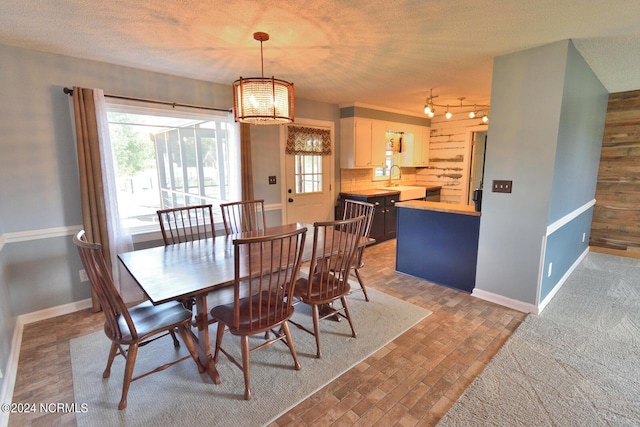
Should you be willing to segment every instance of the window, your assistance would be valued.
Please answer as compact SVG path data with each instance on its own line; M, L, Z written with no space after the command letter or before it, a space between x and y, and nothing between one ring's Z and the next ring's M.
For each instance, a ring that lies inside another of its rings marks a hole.
M298 194L322 192L322 155L295 155L295 193Z
M239 178L234 175L239 169L235 125L227 114L205 114L188 110L169 110L117 104L107 104L108 122L114 156L115 174L119 213L122 225L133 233L157 228L157 209L209 203L215 205L239 198ZM215 222L221 222L221 217L218 209L214 209Z

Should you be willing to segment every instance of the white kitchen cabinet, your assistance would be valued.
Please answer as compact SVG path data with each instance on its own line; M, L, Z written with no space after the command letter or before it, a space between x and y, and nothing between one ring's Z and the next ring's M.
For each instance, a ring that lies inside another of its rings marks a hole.
M429 148L430 128L419 126L406 127L406 128L402 151L400 158L400 165L406 167L422 167L428 165L429 157Z
M386 146L387 142L386 137L386 133L389 128L389 124L384 121L372 120L372 130L371 153L371 163L373 167L382 167L385 165L386 151Z
M429 162L430 135L431 131L430 127L421 127L422 132L421 133L420 155L416 157L419 161L419 166L428 166Z
M404 167L423 167L428 165L430 128L422 126L410 125L357 117L341 118L340 144L341 148L341 168L368 168L385 167L387 132L391 130L398 132L404 132L402 148L402 152L397 155L397 162Z
M340 144L341 148L341 168L370 168L384 165L385 148L384 131L380 132L381 127L380 122L370 119L355 117L341 118Z

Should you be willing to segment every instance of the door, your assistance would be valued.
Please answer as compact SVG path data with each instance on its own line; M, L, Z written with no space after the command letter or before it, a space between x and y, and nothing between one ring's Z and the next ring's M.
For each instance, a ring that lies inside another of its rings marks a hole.
M309 125L330 130L332 150L330 155L314 155L284 154L285 174L283 201L283 223L290 223L300 222L309 224L318 221L328 221L333 219L335 199L333 188L334 176L334 154L335 148L333 122L322 122L296 119L296 125ZM287 134L287 126L283 126L283 134Z

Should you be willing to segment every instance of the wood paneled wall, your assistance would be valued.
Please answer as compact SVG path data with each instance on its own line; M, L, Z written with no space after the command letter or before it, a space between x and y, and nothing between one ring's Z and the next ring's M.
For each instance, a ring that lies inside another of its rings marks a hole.
M599 171L595 197L596 203L594 210L591 232L590 243L594 250L636 257L640 257L640 90L636 91L610 94L607 111Z
M465 197L469 171L469 166L466 139L469 128L483 125L479 118L470 119L464 114L457 114L450 121L441 116L437 116L432 120L429 147L429 167L418 169L416 183L420 185L432 186L434 185L441 186L441 202L467 205Z

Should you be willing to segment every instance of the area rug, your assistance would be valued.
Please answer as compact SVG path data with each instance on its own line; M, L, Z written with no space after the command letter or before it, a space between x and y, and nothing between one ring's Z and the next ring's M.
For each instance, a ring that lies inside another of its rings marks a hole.
M371 301L367 303L359 292L348 297L358 336L352 339L348 322L325 320L321 322L321 342L323 358L315 359L315 338L292 325L291 329L302 370L294 370L291 356L285 344L279 343L251 354L251 381L253 397L251 401L244 401L244 383L242 371L222 355L217 366L223 383L216 385L204 374L199 374L192 360L186 360L163 371L143 378L132 383L128 396L128 407L120 412L117 408L121 392L124 358L117 357L109 379L102 378L110 343L101 331L70 341L75 400L78 405L86 404L87 411L76 414L78 426L145 426L162 425L259 426L267 424L390 342L430 314L428 310L368 288ZM152 343L139 350L135 373L145 372L177 355L169 337ZM296 307L295 320L312 328L312 321L308 307L301 303ZM226 333L223 345L241 361L239 338ZM187 354L183 344L178 353Z
M441 421L438 426L637 426L640 422L640 260L594 253L590 253L572 274L541 315L529 315L480 375L472 383Z

